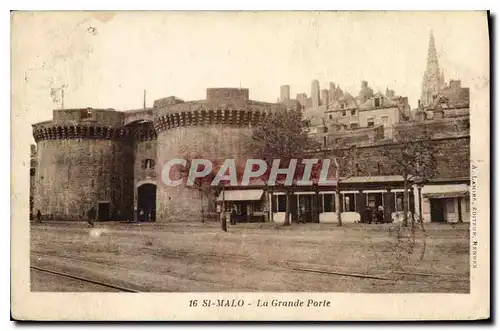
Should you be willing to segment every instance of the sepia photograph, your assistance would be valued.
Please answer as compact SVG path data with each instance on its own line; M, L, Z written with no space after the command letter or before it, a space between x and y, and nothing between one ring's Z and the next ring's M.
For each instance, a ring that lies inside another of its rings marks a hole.
M80 320L125 319L215 320L328 319L468 319L489 317L489 100L490 76L488 12L472 12L243 12L21 12L11 12L12 94L12 134L21 137L12 147L12 163L20 165L13 176L12 244L13 304L23 305L19 318ZM166 305L144 313L153 303L147 297ZM369 307L355 317L352 313L364 306ZM97 301L102 307L97 313L91 307ZM110 299L127 308L111 307ZM43 311L35 307L46 301Z

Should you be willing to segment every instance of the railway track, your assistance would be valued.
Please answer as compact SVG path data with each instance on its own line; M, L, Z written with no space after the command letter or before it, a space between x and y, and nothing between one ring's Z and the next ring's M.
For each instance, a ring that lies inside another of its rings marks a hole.
M79 257L64 255L66 254L48 254L32 250L31 249L31 254L40 257L46 257L62 259L74 262L88 264L100 267L106 267L110 265L105 262L87 259ZM180 279L202 283L206 284L210 286L223 286L225 291L231 291L231 286L222 284L206 280L195 278L197 277L183 276L175 273L169 272L165 272L168 276ZM112 267L117 270L120 270L124 272L129 272L137 269L132 269L117 265L113 265ZM258 291L258 289L256 288L246 286L244 287L245 291ZM139 290L135 292L150 292L147 290ZM157 289L162 292L167 290L165 289ZM223 289L220 290L223 291Z
M84 277L72 275L62 272L49 269L36 266L30 266L30 269L62 277L90 284L97 285L102 287L116 290L122 292L134 293L138 293L140 291L125 287L99 281Z
M431 283L437 281L437 279L445 279L452 282L464 282L469 281L462 275L427 273L392 271L387 271L374 274L368 274L363 272L351 270L347 270L338 266L312 265L299 261L290 260L276 261L257 261L252 258L243 255L233 254L222 256L212 253L203 253L196 256L218 261L231 262L239 264L245 264L257 269L266 270L273 268L289 270L295 272L304 272L322 274L325 276L336 276L383 281L396 282L401 281L405 282L418 281L416 282ZM65 259L84 262L101 265L104 265L96 261L87 260L80 257L72 257L58 254L54 255L47 255L40 252L34 251L36 255L55 256ZM192 255L187 252L182 252L162 251L155 254L163 257L184 258ZM187 279L209 283L209 282L197 279L192 279L188 277ZM256 290L251 287L246 290ZM114 266L117 268L124 269L123 267Z

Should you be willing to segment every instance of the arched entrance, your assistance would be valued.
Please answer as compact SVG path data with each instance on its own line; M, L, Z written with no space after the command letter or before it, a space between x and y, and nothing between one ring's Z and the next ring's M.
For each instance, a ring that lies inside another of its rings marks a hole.
M156 184L146 183L138 186L138 197L137 216L137 220L141 222L148 221L155 221L156 211ZM144 211L141 216L141 210Z

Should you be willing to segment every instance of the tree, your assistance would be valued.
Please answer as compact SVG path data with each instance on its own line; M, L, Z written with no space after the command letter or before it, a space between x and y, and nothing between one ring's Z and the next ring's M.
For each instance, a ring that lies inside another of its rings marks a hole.
M335 167L335 177L337 181L336 186L335 203L336 207L337 225L342 227L342 220L340 208L341 201L340 200L340 188L341 182L355 175L359 169L357 162L359 158L359 149L355 146L349 146L340 139L338 137L335 141L333 146L327 151L331 153L331 158Z
M309 138L308 133L308 121L303 118L300 110L290 110L280 109L267 115L257 126L253 128L251 136L248 139L245 147L246 155L264 160L270 169L274 159L281 159L280 167L288 166L292 159L297 159L299 164L306 154L313 150L317 150L317 143ZM286 209L284 225L290 225L291 193L290 187L286 187ZM301 178L301 167L299 166L296 171L294 179ZM277 184L280 185L280 177L278 177ZM269 172L262 176L268 176Z
M403 226L407 227L408 223L409 190L410 186L416 182L424 182L435 176L437 168L436 156L437 152L435 145L431 138L431 134L425 129L421 131L407 131L397 133L395 137L395 144L388 145L383 148L382 154L390 165L392 173L402 175L404 183L404 198L403 209L404 215L403 222ZM414 226L414 219L412 216L412 229Z

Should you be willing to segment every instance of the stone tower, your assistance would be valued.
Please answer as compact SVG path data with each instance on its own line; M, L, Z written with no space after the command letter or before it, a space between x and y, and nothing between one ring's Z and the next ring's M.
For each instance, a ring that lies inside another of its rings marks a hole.
M327 89L322 89L321 92L321 105L328 105L329 103L329 90Z
M320 104L320 90L319 81L317 80L313 80L311 86L311 97L312 107L314 108L318 108Z
M435 45L435 42L432 30L430 33L428 50L427 65L426 69L423 76L422 85L421 102L423 106L427 106L432 104L434 98L438 95L444 84L444 72L440 70L438 57Z
M290 85L282 85L280 88L280 97L279 101L281 102L285 102L290 100Z

